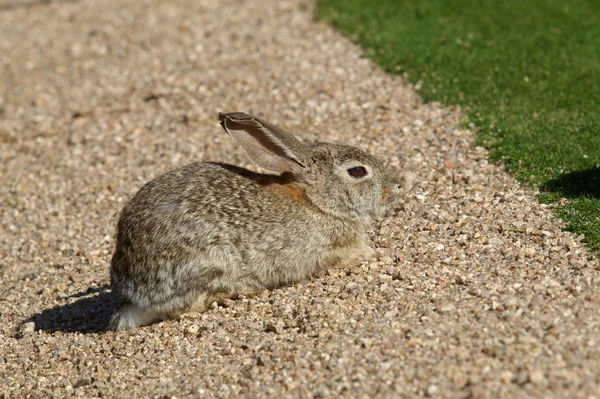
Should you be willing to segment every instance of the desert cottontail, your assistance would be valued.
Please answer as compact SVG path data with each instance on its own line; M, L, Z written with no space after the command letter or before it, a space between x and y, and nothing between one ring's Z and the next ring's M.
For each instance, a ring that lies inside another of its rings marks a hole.
M268 122L244 113L218 114L221 125L239 144L257 165L280 175L260 174L234 166L218 163L195 163L171 171L146 184L123 209L118 223L115 252L111 264L111 289L123 306L112 317L112 329L134 328L191 311L203 311L215 300L253 294L303 280L320 270L336 264L349 264L370 257L374 251L364 241L369 222L384 213L397 196L400 181L371 155L354 147L327 143L306 144Z

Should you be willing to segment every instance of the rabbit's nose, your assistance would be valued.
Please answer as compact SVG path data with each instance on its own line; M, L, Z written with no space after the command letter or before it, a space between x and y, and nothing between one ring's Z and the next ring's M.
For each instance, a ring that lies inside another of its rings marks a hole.
M398 176L395 176L391 179L390 183L392 193L397 194L399 194L404 186L404 182L402 178L402 175Z
M394 188L400 192L404 191L406 192L411 190L414 186L417 179L416 175L412 172L405 171L407 172L400 173L394 180Z

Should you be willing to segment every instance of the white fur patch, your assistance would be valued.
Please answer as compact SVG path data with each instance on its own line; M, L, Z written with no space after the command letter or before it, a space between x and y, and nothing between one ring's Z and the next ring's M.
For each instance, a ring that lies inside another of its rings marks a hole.
M155 321L160 319L164 319L165 315L161 312L147 310L134 306L126 306L114 315L111 321L111 325L113 329L117 330L132 329L140 326L144 326L150 324Z

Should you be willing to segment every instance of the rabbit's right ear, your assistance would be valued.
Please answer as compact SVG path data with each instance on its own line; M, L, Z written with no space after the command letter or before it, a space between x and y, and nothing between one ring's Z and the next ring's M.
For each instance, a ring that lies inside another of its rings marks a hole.
M309 152L307 146L292 135L284 132L272 124L242 112L233 113L219 113L219 118L221 125L227 133L237 141L253 162L260 167L270 171L280 173L291 172L299 176L305 175L305 160Z

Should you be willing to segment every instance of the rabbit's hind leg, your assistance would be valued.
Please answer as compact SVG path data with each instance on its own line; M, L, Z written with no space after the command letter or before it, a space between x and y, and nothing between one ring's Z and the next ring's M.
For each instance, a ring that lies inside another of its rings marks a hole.
M145 326L157 321L167 319L167 313L155 310L146 309L132 305L126 305L115 313L112 317L109 325L109 329L114 330L132 329L141 326Z
M206 305L208 309L215 301L219 305L225 305L228 300L234 300L238 299L242 295L248 297L250 297L258 295L260 293L252 291L254 292L240 292L242 293L234 292L235 293L229 292L215 292L210 294L206 299Z
M209 307L210 304L208 302L209 295L207 292L203 292L198 295L196 299L190 306L186 313L202 313L207 311Z
M206 309L210 308L215 301L219 305L226 305L227 300L233 300L237 299L241 296L251 298L260 295L264 290L253 286L251 287L246 287L232 291L216 291L212 292L206 296L205 301L205 305Z
M203 291L197 298L184 312L175 312L169 316L172 318L194 318L198 317L199 313L203 313L209 310L213 303L217 302L217 305L225 305L227 300L237 299L241 294L225 292L214 292L209 294ZM248 297L250 294L242 294Z
M198 317L200 313L205 313L208 309L210 304L207 303L208 295L206 292L202 292L186 307L170 313L169 318L176 319L193 319Z
M170 318L177 319L193 319L198 317L200 313L203 313L209 310L215 301L217 305L226 305L226 301L230 300L234 300L242 296L250 298L259 296L264 290L254 289L246 289L241 292L232 292L218 291L209 293L203 292L199 294L194 302L189 305L183 312L174 312L169 315Z
M251 297L259 294L265 290L266 288L256 276L223 276L223 278L212 280L205 303L206 309L210 308L214 301L218 303L216 304L223 305L228 300L236 299L242 295L247 297Z

